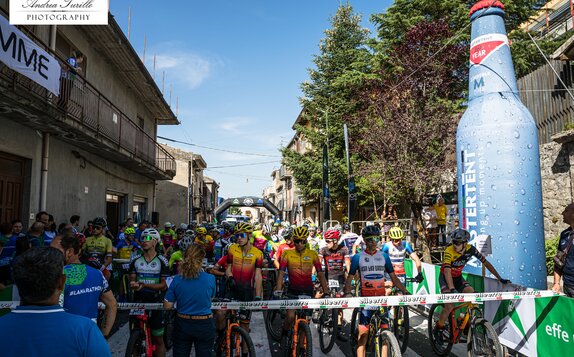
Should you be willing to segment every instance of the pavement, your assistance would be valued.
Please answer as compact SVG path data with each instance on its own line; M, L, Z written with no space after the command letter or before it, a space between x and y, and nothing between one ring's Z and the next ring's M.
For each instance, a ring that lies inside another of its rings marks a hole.
M410 324L411 328L409 336L409 347L407 351L403 356L410 357L426 357L435 356L430 346L427 335L427 319L412 310L410 312ZM268 336L265 327L263 311L254 311L252 314L251 325L251 336L256 350L257 356L268 357L280 357L282 352L278 343L271 340ZM349 343L338 340L332 350L327 355L321 352L319 345L317 328L314 324L311 329L313 336L313 357L336 356L352 356ZM128 324L124 322L108 341L111 350L114 357L124 356L126 346L129 336L129 331ZM466 344L459 344L454 346L450 356L467 356ZM350 321L352 310L345 310L344 317L346 321ZM166 356L172 357L171 350ZM191 356L196 356L192 351Z

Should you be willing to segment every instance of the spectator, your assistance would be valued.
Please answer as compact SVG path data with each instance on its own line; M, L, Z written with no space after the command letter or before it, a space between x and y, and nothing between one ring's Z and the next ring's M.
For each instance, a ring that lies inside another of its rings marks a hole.
M20 256L14 263L14 279L20 295L21 303L14 311L0 318L0 335L5 336L10 336L9 342L2 345L2 355L9 356L82 356L90 357L111 356L108 345L96 325L91 320L84 317L67 313L58 303L59 296L64 288L66 278L63 273L64 263L64 257L60 251L52 247L37 247L29 250Z
M424 208L423 207L422 216L425 226L425 234L429 248L434 248L437 244L437 238L436 234L437 230L437 215L433 204L429 206Z
M31 246L35 247L36 246L44 246L45 244L45 240L46 238L44 234L45 224L40 221L36 221L38 222L34 222L28 231L28 235L27 236L29 239Z
M28 250L33 246L31 241L30 236L22 236L24 237L19 237L16 242L16 246L15 250L14 259L21 255Z
M570 226L568 228L561 232L557 250L566 253L565 265L560 270L556 265L554 271L554 282L552 290L558 293L560 292L560 282L563 278L563 289L565 294L570 297L574 298L574 249L572 249L574 234L573 230L574 226L574 203L569 203L562 213L563 217L563 222Z
M444 198L439 194L436 198L436 203L434 206L436 212L437 218L437 239L440 245L445 246L446 244L446 226L447 208L445 204Z
M65 111L67 110L67 105L73 89L73 84L75 80L78 73L82 74L82 69L80 66L84 59L84 55L78 51L73 51L71 56L67 60L67 65L62 66L61 76L60 81L60 86L61 90L60 97L57 105Z
M38 222L39 222L43 224L44 228L42 234L42 238L40 239L41 245L50 245L50 243L53 238L54 237L49 237L47 231L48 233L51 229L50 216L46 211L41 211L37 213L35 218L37 223ZM32 243L34 247L35 246L33 241Z
M100 327L102 334L107 338L115 320L117 307L116 301L108 283L100 271L87 265L81 263L79 258L80 252L80 241L73 235L63 237L60 241L60 245L65 257L66 263L64 270L66 277L63 306L68 312L89 318L97 323L98 311L98 301L103 302L105 306L103 323Z
M143 221L139 223L139 224L134 237L137 243L140 244L141 244L141 234L147 227L147 222L145 221Z
M50 245L51 240L57 235L57 226L55 222L54 218L50 213L49 215L48 224L46 228L45 227L44 236L45 236L44 243L46 245Z
M20 220L17 219L12 221L12 237L14 240L19 237L25 235L22 231L23 231L23 222Z
M70 219L70 223L72 226L75 234L76 233L80 233L79 225L80 221L80 216L78 215L72 215Z
M93 221L88 221L86 227L84 227L82 234L86 237L91 237L93 234Z
M211 298L215 296L216 289L214 276L202 271L202 262L206 255L204 248L197 244L191 244L187 250L181 268L181 275L176 276L170 286L164 300L164 309L171 310L177 303L177 316L175 322L173 334L173 357L188 357L194 344L196 356L212 356L215 337L215 325L211 309Z

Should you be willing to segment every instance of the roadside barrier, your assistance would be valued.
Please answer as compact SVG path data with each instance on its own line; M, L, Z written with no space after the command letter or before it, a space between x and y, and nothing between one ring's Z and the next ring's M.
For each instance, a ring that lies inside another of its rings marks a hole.
M482 293L452 294L417 295L373 297L334 298L310 299L275 300L244 302L233 301L229 302L213 302L210 309L217 310L235 309L252 310L297 309L326 309L339 308L343 309L360 307L368 309L377 309L381 307L398 306L428 305L440 303L454 303L471 302L479 304L489 301L518 300L553 297L562 295L549 290L529 290L525 291L494 292ZM149 310L163 310L163 303L118 303L118 310L144 309ZM13 309L20 304L16 301L0 303L0 309ZM105 307L100 302L100 308Z

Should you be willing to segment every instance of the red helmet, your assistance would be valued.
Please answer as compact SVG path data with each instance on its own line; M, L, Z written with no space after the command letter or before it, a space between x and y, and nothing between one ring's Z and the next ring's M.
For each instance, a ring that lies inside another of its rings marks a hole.
M339 239L341 235L339 230L335 229L329 229L325 232L324 237L324 239L334 239L338 240Z

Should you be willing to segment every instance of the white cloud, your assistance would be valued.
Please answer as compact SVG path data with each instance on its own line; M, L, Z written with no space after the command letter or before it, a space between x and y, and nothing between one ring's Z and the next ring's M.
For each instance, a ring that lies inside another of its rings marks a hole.
M218 122L215 126L215 128L234 133L235 135L242 134L246 132L244 129L248 128L254 121L253 119L246 117L233 117L229 118L225 118Z

